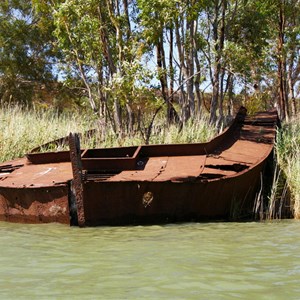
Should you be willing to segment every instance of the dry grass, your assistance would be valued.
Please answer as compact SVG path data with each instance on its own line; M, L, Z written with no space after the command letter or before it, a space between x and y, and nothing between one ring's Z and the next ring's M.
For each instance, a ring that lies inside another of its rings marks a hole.
M26 109L16 106L13 107L9 106L0 109L0 161L5 161L13 159L17 157L21 157L32 149L49 141L68 135L70 131L81 132L93 125L93 121L83 119L83 122L78 123L79 115L61 115L49 110L41 112Z
M87 138L82 138L81 143L82 148L124 146L144 144L143 136L141 131L136 131L130 135L123 134L122 137L116 135L110 126L100 126L96 115L78 114L59 114L53 110L39 111L31 110L15 106L8 106L0 108L0 162L7 161L18 157L22 157L32 149L53 140L66 136L71 132L77 132L82 133L94 128L98 130L94 136ZM203 142L209 140L216 134L216 130L208 125L208 119L203 117L188 123L180 131L177 125L166 126L162 115L155 120L149 142L150 144L173 143ZM60 150L65 148L52 148L47 151Z

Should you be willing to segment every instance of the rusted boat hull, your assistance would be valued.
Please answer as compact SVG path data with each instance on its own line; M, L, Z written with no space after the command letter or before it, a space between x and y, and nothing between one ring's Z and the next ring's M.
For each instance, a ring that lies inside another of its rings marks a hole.
M252 217L254 200L257 194L260 181L260 174L263 169L263 163L252 170L240 176L227 179L201 183L193 182L179 183L167 182L163 184L156 182L144 182L140 183L132 182L121 182L101 183L89 182L84 185L83 193L84 199L89 199L89 201L84 201L84 226L107 225L142 224L152 224L182 222L198 221L221 220L239 220ZM148 200L144 198L151 198Z
M10 188L0 187L0 221L7 221L21 223L47 223L54 222L66 224L70 224L70 216L68 199L69 189L67 185L66 186L41 188Z
M254 202L262 190L262 177L265 172L268 159L272 159L272 154L278 119L276 111L261 113L253 117L246 117L246 109L241 109L232 125L209 143L176 145L156 145L103 149L80 149L79 138L71 133L69 137L70 151L50 153L29 153L26 158L0 165L0 220L27 223L35 223L56 222L74 225L85 226L168 223L179 222L217 220L238 220L252 217Z
M56 222L66 224L70 224L70 216L69 203L71 171L70 162L46 164L34 164L29 162L26 158L16 160L4 163L0 165L0 220L21 223L43 223ZM64 152L63 154L58 154L58 159L61 160L60 157L65 156Z

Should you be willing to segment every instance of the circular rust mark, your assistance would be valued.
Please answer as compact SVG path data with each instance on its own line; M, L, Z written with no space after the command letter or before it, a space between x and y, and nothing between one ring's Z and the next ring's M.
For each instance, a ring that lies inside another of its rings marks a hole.
M154 196L153 198L153 193L151 192L147 192L145 193L144 193L143 197L142 202L145 208L149 206L150 206L151 202L152 203Z

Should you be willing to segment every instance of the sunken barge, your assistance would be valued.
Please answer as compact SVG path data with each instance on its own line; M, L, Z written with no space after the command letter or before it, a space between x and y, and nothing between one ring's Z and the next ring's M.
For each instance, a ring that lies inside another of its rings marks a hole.
M241 108L230 126L221 134L207 143L152 145L112 148L90 149L80 149L78 134L70 134L68 138L70 150L66 151L41 153L33 152L20 159L0 164L0 220L23 223L42 223L55 222L82 226L173 223L178 222L218 220L233 220L237 218L253 216L254 200L261 191L261 178L266 168L267 160L272 156L278 120L277 111L260 112L253 116L247 116L245 108Z

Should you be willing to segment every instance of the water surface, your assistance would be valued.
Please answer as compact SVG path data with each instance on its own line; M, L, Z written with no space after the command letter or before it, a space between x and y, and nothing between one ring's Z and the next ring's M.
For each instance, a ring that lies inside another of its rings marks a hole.
M0 299L300 299L300 222L289 220L285 221L254 223L197 223L155 226L79 228L56 224L26 225L0 222Z

